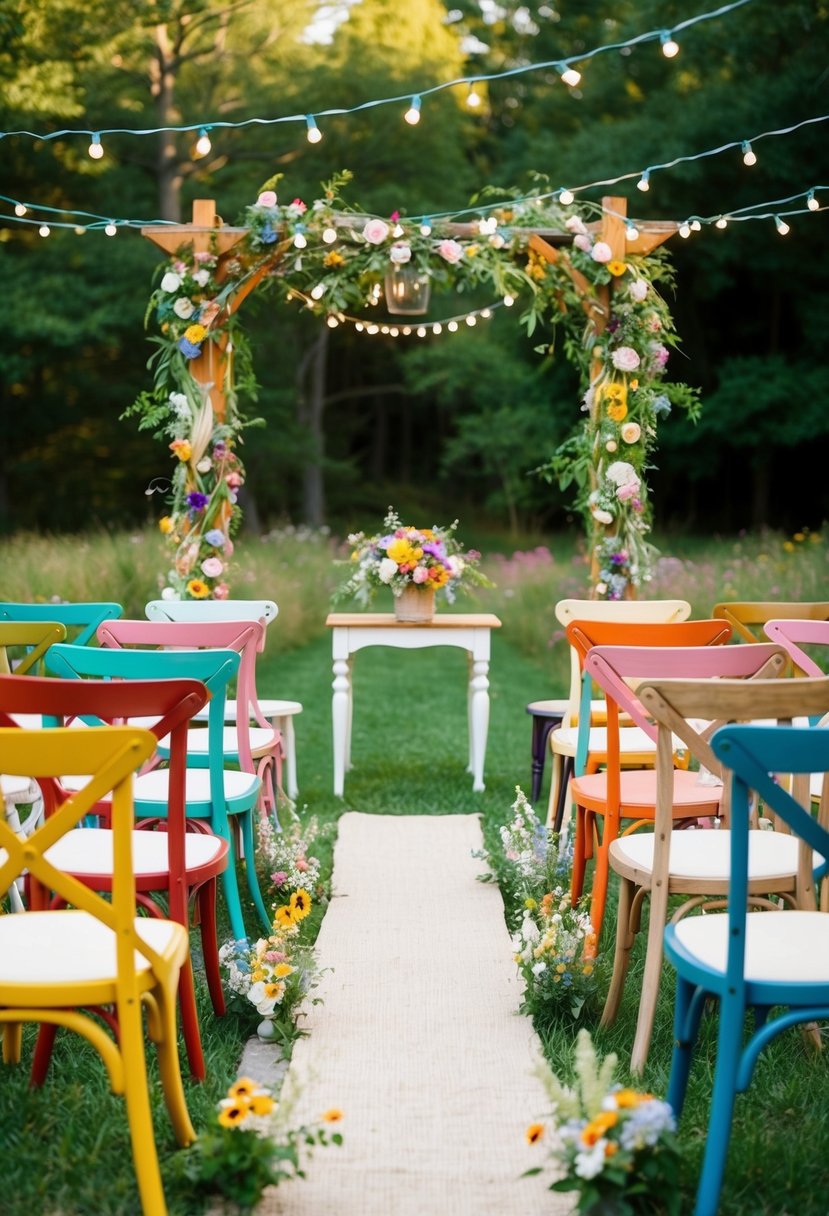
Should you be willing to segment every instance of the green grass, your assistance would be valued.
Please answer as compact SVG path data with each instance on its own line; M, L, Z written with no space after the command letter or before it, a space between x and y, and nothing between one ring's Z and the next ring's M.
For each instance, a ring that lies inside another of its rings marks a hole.
M260 695L299 698L305 711L295 719L301 809L331 823L346 809L381 814L481 813L486 841L494 847L499 826L508 820L517 785L530 789L530 720L524 710L528 700L566 694L568 657L552 613L557 598L585 593L585 566L572 547L549 542L553 557L492 562L499 587L481 597L474 609L498 612L505 626L493 635L490 723L485 792L474 794L466 771L466 658L449 647L416 652L371 648L355 658L353 769L347 774L344 800L332 796L331 641L324 624L328 591L340 578L330 563L334 547L326 537L285 536L238 546L241 579L235 592L274 598L281 604L258 675ZM27 1067L0 1072L0 1119L4 1184L0 1210L7 1216L131 1216L139 1210L122 1102L110 1095L101 1063L86 1045L62 1033L50 1077L40 1093L28 1089ZM829 1053L813 1054L793 1030L763 1053L751 1091L738 1104L721 1213L725 1216L824 1216L823 1186L829 1142ZM827 543L768 535L703 543L664 559L648 594L688 597L700 616L721 598L823 599L827 582ZM154 594L155 538L136 541L98 536L78 541L21 540L1 543L4 598L112 598L124 603L128 615L136 615ZM234 1074L245 1039L257 1017L215 1019L202 989L200 993L208 1081L186 1085L195 1127L204 1127ZM681 1127L683 1170L680 1186L690 1208L704 1142L715 1052L716 1015L708 1016ZM156 1131L172 1216L199 1216L207 1207L184 1178L163 1108L156 1092ZM629 1058L636 1017L637 974L642 965L642 933L618 1022L608 1031L597 1030L601 999L585 1016L600 1051L617 1050L623 1066ZM670 1063L672 978L667 968L645 1082L654 1093L665 1094ZM570 1067L576 1027L565 1020L544 1035L550 1060L562 1074ZM603 946L610 950L614 922L611 900ZM325 1169L324 1154L310 1168ZM546 807L546 785L538 811Z

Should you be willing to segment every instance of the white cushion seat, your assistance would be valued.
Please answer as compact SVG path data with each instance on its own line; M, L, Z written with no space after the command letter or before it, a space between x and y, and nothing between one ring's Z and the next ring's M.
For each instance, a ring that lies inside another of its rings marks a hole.
M30 778L3 774L0 778L0 794L5 798L16 801L22 801L24 797L31 796L33 799L39 797L39 789Z
M670 839L669 873L671 877L727 882L730 871L731 832L727 829L673 830ZM749 833L749 874L751 879L782 879L797 872L799 840L796 836L774 831L756 830ZM655 840L653 833L633 833L614 840L610 846L611 858L625 867L633 867L645 871L652 871ZM816 865L821 859L816 855Z
M113 835L110 830L94 828L77 828L69 831L45 853L46 859L58 869L66 872L110 876L113 870ZM143 876L163 874L169 871L168 832L134 830L132 834L132 852L133 868L137 881ZM188 870L193 870L212 862L222 850L225 842L213 835L199 832L187 832L185 836L185 865Z
M155 802L168 805L169 770L158 768L133 778L133 795L136 804ZM229 802L255 795L259 787L259 778L254 775L233 770L224 770L224 789L226 798ZM210 803L210 769L187 769L186 771L185 794L187 804ZM60 777L61 784L68 790L80 790L88 780L86 776L69 775Z
M782 983L829 984L829 915L819 912L789 910L783 911L749 912L746 918L745 976L748 983L778 982ZM726 967L728 940L728 918L726 914L711 914L704 916L690 916L680 921L669 930L678 946L692 955L707 968L724 976Z
M655 754L656 744L645 731L638 727L626 727L619 732L621 754L640 753ZM575 755L578 741L579 727L562 727L552 732L550 738L557 751ZM590 752L606 754L607 749L607 729L603 727L591 727L588 746Z
M251 753L255 755L260 752L266 751L273 747L277 736L273 730L252 726L249 730L249 738ZM187 739L187 749L190 754L207 755L209 748L209 732L205 727L188 730ZM225 755L236 755L239 747L236 729L232 726L226 726L223 731L222 747ZM168 751L170 745L168 737L159 742L159 752Z
M275 719L296 715L303 711L303 707L300 702L292 700L286 700L259 698L258 702L259 708L264 717ZM238 702L230 699L226 701L224 717L226 722L237 722ZM209 708L205 707L194 715L194 721L206 721L209 716Z

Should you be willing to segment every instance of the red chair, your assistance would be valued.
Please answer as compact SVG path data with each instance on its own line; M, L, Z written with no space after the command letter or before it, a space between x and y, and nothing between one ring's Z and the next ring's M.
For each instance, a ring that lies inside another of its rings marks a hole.
M120 723L137 716L148 720L155 739L170 738L169 818L141 823L131 833L137 903L152 917L165 917L188 927L191 901L197 904L206 977L214 1008L220 1014L225 1010L219 962L216 917L216 879L228 866L228 842L209 832L203 823L186 819L184 793L187 730L190 719L207 701L207 690L198 680L88 681L22 676L0 677L0 726L15 727L17 714L44 715L61 726L83 717L88 725ZM45 855L50 864L99 892L111 892L114 866L112 830L107 827L77 827L64 834ZM183 1031L191 1072L199 1080L205 1076L192 970L189 960L180 975L179 998ZM33 1083L44 1081L56 1032L55 1025L43 1025L33 1064ZM44 779L41 783L47 818L68 796L57 780ZM34 880L29 885L29 905L34 911L49 907L53 895ZM153 896L164 894L169 909L165 914ZM108 817L110 806L108 798L97 805Z

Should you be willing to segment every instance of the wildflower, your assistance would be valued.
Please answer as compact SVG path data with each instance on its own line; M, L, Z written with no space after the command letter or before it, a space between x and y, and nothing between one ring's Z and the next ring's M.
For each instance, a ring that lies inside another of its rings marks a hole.
M199 579L195 578L189 581L186 586L187 593L191 598L196 599L206 598L210 593L210 589L206 583Z
M159 521L159 529L163 534L168 535L174 531L175 527L175 522L173 518L169 516L164 516Z
M169 448L173 453L183 464L191 460L192 452L191 444L187 440L181 439L177 439L169 444Z
M615 259L608 262L607 265L608 270L613 277L621 277L627 271L627 265L624 261L616 260Z
M641 361L639 355L632 347L626 346L621 346L612 352L611 359L613 366L618 370L626 372L634 371L638 369Z
M390 260L396 265L404 265L410 261L412 256L412 251L410 246L405 242L397 242L391 246L389 253Z
M345 262L344 256L336 250L331 250L323 257L323 265L327 268L336 268L342 266Z
M641 428L636 422L630 422L621 427L621 436L624 442L628 444L636 443L641 438Z
M162 291L171 294L177 292L181 285L181 280L178 274L168 270L162 278L160 286Z
M243 1098L248 1099L258 1087L258 1083L252 1079L247 1077L241 1077L229 1087L227 1096L232 1099Z
M307 917L311 910L311 898L308 892L301 888L295 892L291 896L289 904L294 921L299 921Z
M591 256L593 260L601 264L608 263L612 260L612 251L609 245L605 242L601 241L597 241L591 251Z
M204 538L206 542L214 547L219 548L224 547L226 540L224 533L219 529L211 529L204 534Z
M219 1124L223 1127L229 1128L237 1126L245 1120L250 1112L250 1105L246 1102L223 1100L218 1117Z
M194 511L202 511L206 506L209 500L209 496L199 491L193 491L188 494L185 501L190 509Z
M207 330L202 324L195 324L190 326L185 330L184 337L188 342L197 345L203 342L207 335Z
M533 1123L526 1129L525 1136L528 1143L533 1144L537 1143L543 1138L545 1131L544 1125L540 1123Z
M333 1123L341 1121L343 1117L343 1113L341 1109L337 1108L330 1108L322 1114L321 1118L323 1122Z

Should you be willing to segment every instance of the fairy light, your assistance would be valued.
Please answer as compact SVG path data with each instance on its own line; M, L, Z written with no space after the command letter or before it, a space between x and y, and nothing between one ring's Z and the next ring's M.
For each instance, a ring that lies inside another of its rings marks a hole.
M325 285L322 283L318 283L313 288L310 293L311 298L315 300L320 300L325 292Z
M471 327L470 328L475 326L477 322L477 318L474 314L470 314L465 318L467 326Z
M432 327L432 332L435 336L442 334L442 325L439 323L435 323Z
M14 208L15 215L19 217L23 217L27 214L27 210L26 206L21 203L17 203Z
M453 333L457 332L459 327L457 321L452 320L448 322L447 327L448 330Z
M636 241L639 236L639 230L632 224L627 224L625 232L626 240L630 242Z
M411 100L410 106L404 116L405 121L410 125L414 126L419 123L421 115L421 99L419 95L414 95Z
M818 211L820 208L820 204L815 195L815 190L809 190L806 203L807 207L810 211Z
M790 226L779 216L775 216L774 220L777 231L780 235L787 235L790 231Z
M110 222L105 227L104 231L107 236L112 237L117 234L117 227L114 223Z
M313 115L307 115L305 120L307 129L306 134L307 141L311 144L316 144L320 142L323 137Z
M492 315L490 308L486 308L481 311L480 316L484 319L490 319Z
M361 322L355 322L355 328L356 332L363 332L365 328L364 324Z
M477 91L473 82L470 82L469 89L466 100L466 105L472 109L476 109L480 107L481 103L481 96Z
M692 231L698 232L701 231L702 224L697 218L691 221L690 228L691 226Z
M637 183L637 188L642 192L648 192L650 188L650 169L645 169Z
M680 49L679 45L675 40L669 31L662 31L660 38L661 48L663 56L669 59L676 57Z
M91 138L91 142L88 148L88 155L94 160L100 160L104 155L104 149L101 140L100 134L94 133Z
M410 336L412 331L410 326L404 326L401 333L405 336Z
M503 297L503 302L506 307L511 307L515 303L513 295L508 294Z
M379 331L379 326L372 323L367 328L366 332L372 335L376 335Z
M80 236L85 234L87 230L85 227L79 225L74 228L75 234Z
M395 338L399 335L399 331L397 327L393 326L389 329L390 336Z
M570 190L565 188L560 191L559 198L560 203L564 206L568 206L572 204L574 200L574 194Z
M48 225L44 224L38 228L39 234L42 238L47 238L50 234L50 229Z
M743 163L747 166L751 167L757 163L757 157L753 150L749 141L743 141L741 145L741 150L743 154Z
M562 82L570 87L576 87L579 83L581 79L581 74L578 70L571 66L563 63L556 64L556 69L559 73Z
M432 227L427 216L421 224L419 230L421 235L425 237L429 236L432 231Z
M387 325L383 325L380 330L381 334L386 335L390 335L390 327Z
M335 328L339 326L339 322L336 316L330 315L326 319L326 323L329 328Z
M392 231L392 235L394 239L398 239L403 237L405 231L403 227L398 223L397 223Z
M720 216L715 222L715 227L721 230L726 229L728 222L726 217Z
M324 229L322 235L322 239L325 244L333 244L337 239L337 232L335 228L329 226Z
M198 138L196 142L194 152L197 157L203 157L209 154L212 148L212 144L206 127L200 128Z
M308 242L303 232L298 232L294 235L293 244L297 249L303 249L307 247Z
M691 226L687 222L683 222L679 227L678 231L681 238L686 239L690 237L691 233Z
M423 338L427 335L427 330L425 326L418 326L416 333L418 338Z

